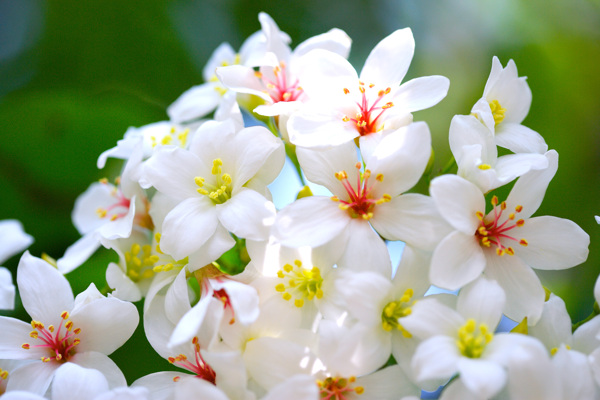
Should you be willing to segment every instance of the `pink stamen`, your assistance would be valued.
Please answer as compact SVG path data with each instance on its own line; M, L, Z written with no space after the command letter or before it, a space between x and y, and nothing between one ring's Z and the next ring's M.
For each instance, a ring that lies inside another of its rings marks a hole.
M506 207L504 202L499 205L496 197L492 198L493 212L493 218L490 222L486 222L482 214L478 213L478 217L481 221L478 229L476 230L475 235L480 244L486 247L495 246L498 255L508 254L513 256L514 252L512 247L506 245L502 240L509 240L517 242L524 246L528 245L526 239L518 239L506 233L523 225L525 221L521 219L514 221L515 215L511 214L500 224L500 220ZM517 206L514 211L518 213L522 211L522 206Z
M200 345L197 337L194 337L192 341L194 348L194 352L195 364L190 362L185 355L181 354L176 357L169 357L168 361L173 364L177 365L195 374L197 378L203 379L213 384L216 382L216 373L206 362L203 358L200 352Z
M358 109L358 111L355 118L344 117L344 122L353 122L361 136L376 132L382 128L378 125L378 121L385 111L393 106L393 102L387 102L384 106L378 107L377 106L382 99L390 92L390 88L385 89L378 92L377 96L370 106L366 93L367 89L373 89L374 85L369 85L369 87L365 89L364 83L360 82L359 85L359 90L361 93L361 100L356 102ZM350 93L349 89L344 89L344 93Z

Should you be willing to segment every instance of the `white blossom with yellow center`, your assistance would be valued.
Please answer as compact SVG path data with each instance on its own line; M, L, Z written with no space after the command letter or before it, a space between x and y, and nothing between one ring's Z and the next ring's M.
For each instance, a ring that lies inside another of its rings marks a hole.
M188 150L172 147L163 147L147 161L144 171L144 178L162 194L174 199L176 205L169 211L165 211L166 216L162 224L161 250L178 260L188 257L209 242L213 250L217 247L224 252L232 245L228 231L241 238L259 240L265 238L274 217L274 206L264 195L267 186L277 175L283 166L284 152L282 143L263 127L251 127L238 131L234 121L228 120L221 122L211 121L202 125L196 133Z
M473 107L471 111L494 135L495 144L508 149L516 153L534 153L543 154L548 150L548 146L540 134L521 124L531 108L532 94L525 77L519 77L515 63L511 59L504 68L495 55L492 61L492 68L484 89L483 96Z

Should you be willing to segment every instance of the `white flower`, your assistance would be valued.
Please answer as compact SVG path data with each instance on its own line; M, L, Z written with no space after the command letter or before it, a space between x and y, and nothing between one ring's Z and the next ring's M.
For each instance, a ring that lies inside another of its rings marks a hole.
M491 131L474 116L467 116L457 115L452 120L449 133L450 147L458 165L457 174L477 185L484 193L508 183L532 169L536 170L546 168L549 164L544 154L532 153L509 154L498 157L493 131Z
M449 379L458 373L461 381L469 391L484 398L490 398L499 392L506 383L506 374L504 367L507 358L518 345L527 343L534 340L522 334L493 334L494 330L500 320L506 297L503 290L496 282L481 278L464 288L459 293L456 311L440 303L434 299L423 299L413 306L413 313L403 319L403 325L417 337L423 339L416 350L412 363L417 379L423 381L434 379Z
M558 167L558 154L550 150L546 155L550 164L547 169L527 173L516 182L505 202L499 202L496 196L492 199L493 210L485 214L485 197L480 189L473 184L455 175L447 175L436 178L431 183L430 192L440 213L455 230L445 237L435 249L432 259L430 278L434 285L451 290L456 290L480 276L482 272L490 278L497 280L508 294L508 302L505 314L518 322L527 316L531 324L535 323L541 314L545 295L539 280L530 267L541 269L562 269L571 267L585 261L588 253L589 237L580 227L571 221L549 216L529 218L540 206L547 187Z
M291 142L302 147L328 147L338 145L360 137L361 147L367 146L366 140L378 139L375 133L384 132L412 123L412 112L428 108L436 104L445 97L449 86L449 79L439 76L417 78L400 85L408 69L414 53L414 40L410 29L406 28L392 33L377 44L368 57L359 76L347 60L337 54L323 50L314 50L306 56L303 62L304 67L300 78L304 91L310 100L307 105L291 116L287 126Z
M265 196L268 192L266 187L277 175L282 168L285 156L282 143L263 127L252 127L236 132L236 125L230 121L218 122L208 122L201 126L195 136L189 151L178 148L162 148L148 160L145 169L145 178L160 192L177 200L178 204L168 213L162 224L161 249L176 259L183 259L198 250L215 235L230 235L222 227L239 237L259 240L265 237L270 220L274 217L274 206ZM230 243L232 238L222 238Z
M319 246L337 239L346 249L337 264L360 270L368 266L390 276L391 265L386 247L380 236L392 240L403 240L418 248L433 249L439 238L447 232L446 224L436 211L431 198L417 194L402 194L418 181L428 161L430 152L430 138L428 126L422 122L412 124L386 136L367 159L362 171L362 163L358 160L354 143L349 142L337 147L320 151L299 148L297 155L308 180L326 187L333 193L334 197L312 196L298 200L279 212L274 229L274 235L284 245L293 247L308 246Z
M104 374L111 388L125 385L125 380L120 370L107 356L122 345L131 335L138 323L139 318L136 308L130 303L101 295L92 283L89 288L74 299L68 281L52 266L43 260L33 257L26 251L19 264L17 274L17 282L24 307L33 320L30 324L8 317L0 317L0 322L3 327L3 334L0 338L0 359L29 359L38 361L25 364L12 371L7 390L28 390L42 395L49 386L56 371L68 363L75 363L83 367L96 369Z
M266 37L266 53L259 63L260 70L256 71L249 65L236 65L217 68L216 73L223 84L230 89L242 93L254 94L264 100L266 104L258 106L254 111L260 115L273 116L288 114L297 108L296 102L304 98L302 83L297 77L303 64L299 59L311 50L316 49L323 49L334 52L342 57L347 57L350 48L351 40L344 32L338 29L333 29L324 34L313 37L299 44L294 51L291 50L275 22L268 14L261 12L259 18L262 29Z
M532 95L525 77L519 77L514 61L510 60L504 69L497 57L493 57L491 73L485 86L483 96L474 106L472 111L495 135L495 140L497 145L508 149L516 153L545 153L548 148L543 138L536 132L526 127L521 124L529 111L531 104Z

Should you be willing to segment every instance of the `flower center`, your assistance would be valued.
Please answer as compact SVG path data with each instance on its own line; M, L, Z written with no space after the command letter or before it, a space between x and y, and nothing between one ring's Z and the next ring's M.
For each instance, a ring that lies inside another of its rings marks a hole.
M266 78L261 72L257 71L255 72L255 76L261 80L267 89L266 93L270 96L274 103L281 102L287 102L296 101L302 95L303 90L299 85L298 79L295 79L292 84L288 79L286 69L286 65L284 61L280 61L280 65L273 68L273 80Z
M127 270L127 276L135 282L153 277L154 273L153 268L155 263L159 260L159 255L152 255L152 246L148 244L141 246L137 243L134 243L131 247L131 249L124 254Z
M221 158L213 159L213 164L211 173L214 177L213 179L214 184L206 182L204 178L198 176L194 178L194 181L198 187L197 192L208 197L216 204L221 204L228 200L231 196L232 186L232 177L227 173L222 173L222 166L223 164Z
M411 338L412 336L399 322L400 318L410 315L412 312L412 307L415 303L415 300L411 301L414 292L412 288L408 288L400 299L390 302L383 308L382 315L382 325L383 329L389 332L394 328L400 331L404 337Z
M334 377L328 377L322 381L318 380L317 382L320 392L320 399L325 400L346 400L352 397L346 397L351 394L356 394L360 395L364 393L364 388L361 386L354 386L356 379L354 376L348 378Z
M103 219L108 217L112 222L127 215L131 203L129 199L126 198L118 187L108 183L108 179L104 178L99 181L103 184L112 186L112 191L111 189L110 195L115 198L115 202L106 207L107 208L100 207L96 209L96 213L99 218ZM117 186L120 183L120 179L117 177L116 182Z
M65 311L61 313L61 321L57 330L52 324L46 328L42 322L36 321L31 322L33 330L30 334L31 338L39 340L42 344L31 345L28 343L23 343L22 348L28 350L32 348L48 348L48 356L40 358L44 362L48 362L52 360L63 363L69 360L70 357L75 354L75 347L80 343L80 339L76 337L82 330L79 328L73 329L73 322L69 320L69 313Z
M502 107L498 101L499 100L493 100L493 101L489 103L492 114L495 122L495 126L496 126L502 122L505 117L505 115L506 109Z
M197 378L203 379L215 385L216 377L216 373L204 360L200 352L200 345L197 337L192 338L192 344L194 348L194 359L192 363L183 353L175 357L169 357L168 361L173 364L185 369L195 374ZM180 377L176 376L173 380L178 381Z
M368 182L372 172L368 169L365 169L364 173L360 173L361 163L357 161L356 166L357 171L356 190L349 181L346 171L342 171L335 173L335 177L340 180L348 195L348 201L341 200L336 196L332 196L331 199L340 203L339 207L343 210L347 210L352 218L362 217L365 221L373 218L373 210L375 205L389 202L392 197L388 194L384 194L381 198L375 199L370 197L373 186L369 186ZM383 181L383 174L378 174L375 179L379 182Z
M476 214L478 219L481 221L479 228L475 231L475 236L481 245L487 247L496 246L496 253L500 256L505 254L514 255L514 249L502 243L502 240L510 240L518 242L521 246L528 246L527 239L518 239L506 233L513 229L524 225L524 219L519 219L514 222L516 214L513 212L509 213L507 218L502 222L500 222L503 214L506 209L506 203L502 202L498 207L498 198L494 195L491 201L493 208L493 218L490 219L490 214L484 218L483 213L478 211ZM515 207L515 213L520 213L523 208L520 204Z
M180 260L175 260L171 257L163 252L160 247L161 233L156 233L154 237L156 245L155 246L155 255L150 256L149 260L157 260L153 262L156 264L152 267L152 271L156 273L166 271L164 272L174 269L180 270L188 264L188 256Z
M299 308L303 306L305 299L311 301L315 298L320 299L323 297L322 285L323 281L318 267L313 266L310 270L303 268L301 260L294 260L294 266L286 263L277 274L279 279L283 279L283 283L278 283L274 288L279 292L283 293L282 296L284 300L288 301L294 298L294 305Z
M156 135L150 136L151 144L153 148L158 145L176 145L182 148L186 146L187 141L190 129L188 127L182 131L177 131L173 125L168 133L163 136L159 139Z
M395 106L391 101L381 105L383 98L392 91L389 87L384 90L379 90L375 96L374 83L367 86L359 80L359 91L361 94L360 98L356 103L358 108L354 118L345 115L342 120L345 122L351 122L355 124L358 131L361 136L376 132L384 128L378 120L388 108ZM346 95L350 94L350 89L344 88L344 92Z
M456 343L462 355L469 358L480 358L487 344L489 344L493 338L493 333L489 332L487 325L483 323L477 325L474 319L469 319L463 326L458 329L458 339Z

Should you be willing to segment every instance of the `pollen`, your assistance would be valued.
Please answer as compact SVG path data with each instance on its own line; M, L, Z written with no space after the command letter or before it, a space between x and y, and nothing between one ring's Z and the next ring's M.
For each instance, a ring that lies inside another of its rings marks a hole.
M469 358L480 358L486 347L493 340L493 333L489 331L487 325L483 323L477 325L474 319L468 319L465 324L458 329L458 337L456 344L462 355Z
M499 204L497 196L493 196L491 203L494 209L486 216L480 211L475 213L480 222L480 225L475 232L475 236L481 246L489 248L494 244L496 255L501 256L507 255L511 256L515 254L514 248L506 244L511 241L517 242L523 246L527 245L526 239L518 239L512 235L510 231L523 226L525 222L522 218L514 222L517 213L521 212L523 207L519 205L515 207L515 212L506 212L507 206L505 201Z
M506 109L502 107L498 101L499 100L493 100L493 101L489 103L490 108L495 122L495 127L499 124L504 120L505 116Z
M229 173L223 173L223 162L219 157L213 160L211 171L212 176L209 181L204 177L198 176L194 177L194 183L199 187L195 190L201 195L206 196L216 204L222 204L231 198L232 186L233 179Z
M349 89L345 88L343 89L344 93L345 94L349 94L350 93Z
M481 164L477 167L481 170L487 170L491 169L491 166L488 164Z
M372 173L368 168L361 173L362 164L358 161L355 165L356 171L356 185L350 183L347 172L343 171L336 172L334 175L342 184L347 193L347 200L343 200L336 196L331 197L332 200L340 203L338 206L341 210L348 211L352 218L361 218L368 221L374 217L374 210L376 205L382 204L391 201L391 196L388 194L384 194L379 199L371 195L373 185L377 182L382 182L384 178L383 174L379 174L375 175L375 183L369 184Z
M393 330L397 330L406 338L411 338L412 334L403 327L400 322L401 318L408 316L412 313L412 307L417 301L413 300L414 292L412 288L408 288L399 299L394 300L386 304L382 311L382 328L386 331L390 332Z
M323 296L323 292L322 288L323 280L319 267L314 266L310 269L305 268L299 260L295 260L294 265L290 264L286 264L278 271L277 275L283 282L278 283L275 287L276 291L282 293L282 298L287 301L294 299L294 305L299 308L303 307L306 300L312 301L316 298L320 300Z

